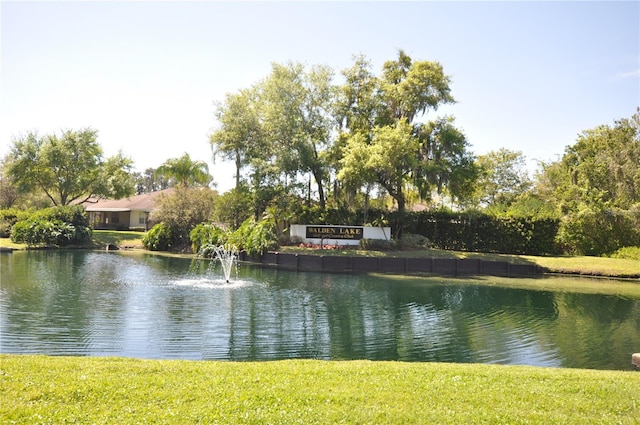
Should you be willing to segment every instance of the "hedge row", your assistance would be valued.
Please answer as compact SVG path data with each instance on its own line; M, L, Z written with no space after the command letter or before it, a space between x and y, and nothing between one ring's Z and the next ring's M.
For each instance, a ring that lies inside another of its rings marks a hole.
M425 236L431 241L433 247L451 250L521 254L535 255L552 254L557 252L555 240L561 221L553 219L515 218L498 217L475 213L419 212L407 214L405 218L404 231Z
M436 212L409 212L404 215L403 233L417 234L427 237L433 248L453 250L535 255L557 253L556 237L561 221L553 219L519 218L502 218L476 212L468 213L457 213L445 211ZM307 215L299 218L308 224L329 224L362 225L362 213L351 212L344 209L328 209L320 216L311 217ZM399 228L399 217L397 213L387 213L371 209L368 214L368 221L372 223L383 223L391 226L394 231Z

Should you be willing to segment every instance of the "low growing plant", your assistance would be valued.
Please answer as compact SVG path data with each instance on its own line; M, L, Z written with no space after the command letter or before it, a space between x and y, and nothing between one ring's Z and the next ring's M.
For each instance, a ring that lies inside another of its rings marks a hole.
M221 245L227 242L228 236L228 232L216 225L208 223L201 223L192 230L189 235L193 252L196 253L200 252L202 248L207 245Z
M16 222L13 226L11 232L11 240L15 243L25 243L30 246L39 245L47 245L64 246L72 244L82 244L89 241L92 233L87 215L83 207L78 205L73 206L54 207L34 212L26 218Z
M636 260L640 260L640 247L636 246L632 246L630 247L624 247L619 249L609 256L613 258L625 259Z
M19 221L23 220L28 218L32 211L25 211L15 208L6 209L0 210L0 238L6 238L10 237L12 227Z
M172 245L172 235L171 228L163 223L158 223L151 228L143 238L143 244L145 248L154 251L166 251L170 249Z
M359 248L365 250L372 250L381 251L388 250L391 248L391 244L389 241L378 239L374 239L364 238L359 241Z
M244 221L242 225L230 236L227 242L238 247L241 250L245 251L249 256L258 257L262 257L268 251L278 248L278 238L275 224L272 220L265 218L257 222L251 218Z

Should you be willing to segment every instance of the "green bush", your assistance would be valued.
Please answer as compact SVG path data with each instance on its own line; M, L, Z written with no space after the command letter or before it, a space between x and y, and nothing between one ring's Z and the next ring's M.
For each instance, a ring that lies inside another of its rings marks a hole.
M623 259L640 260L640 246L634 246L632 247L624 247L619 249L609 256L615 258Z
M238 188L234 188L218 196L215 201L214 209L212 215L213 219L217 222L222 223L232 228L236 228L240 226L243 221L252 216L253 204L254 196L246 186L243 185Z
M211 189L198 187L190 188L178 187L172 193L162 194L155 201L155 209L151 214L150 219L157 223L161 223L170 228L171 241L168 245L174 250L187 250L192 246L189 237L190 233L198 224L208 222L210 218L213 207L216 201L217 193Z
M172 246L172 233L170 227L163 223L158 223L151 228L143 238L143 244L146 249L154 251L165 251L169 250Z
M27 219L32 212L20 210L15 208L6 209L0 210L0 238L9 238L11 234L11 229L18 221L22 220Z
M252 228L249 234L249 238L245 247L245 251L251 256L256 256L261 257L270 250L278 249L278 237L274 222L263 219L256 223Z
M227 242L228 235L224 229L209 223L201 223L192 230L189 235L192 247L193 253L199 253L204 245L214 245L218 246Z
M92 235L87 214L82 206L77 205L73 206L54 207L34 212L27 217L16 222L13 226L11 232L11 240L16 243L25 243L30 246L37 245L47 245L66 246L72 244L81 244L89 241Z
M566 250L575 254L588 255L604 255L612 253L620 248L628 246L640 246L640 210L603 209L585 208L577 213L568 215L563 221L558 234L558 241Z
M404 249L425 249L431 247L431 243L428 238L424 236L416 234L405 233L400 240L400 246Z
M227 242L246 252L249 256L261 258L267 251L275 249L279 246L276 226L272 219L263 219L257 222L251 218L244 221L240 227L234 232L230 236Z
M370 250L381 251L390 249L391 245L389 241L380 239L374 239L364 238L359 240L359 248L363 250Z

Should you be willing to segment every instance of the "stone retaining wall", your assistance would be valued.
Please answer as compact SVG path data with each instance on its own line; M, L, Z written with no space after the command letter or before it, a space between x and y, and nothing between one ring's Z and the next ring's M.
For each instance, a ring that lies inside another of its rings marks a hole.
M240 262L259 263L266 266L284 269L303 271L334 272L374 272L398 274L429 274L454 276L465 275L485 275L509 277L537 275L543 272L536 264L511 264L507 262L493 261L487 261L476 259L411 258L373 257L345 256L333 256L269 252L260 259L250 257L241 251L239 258Z

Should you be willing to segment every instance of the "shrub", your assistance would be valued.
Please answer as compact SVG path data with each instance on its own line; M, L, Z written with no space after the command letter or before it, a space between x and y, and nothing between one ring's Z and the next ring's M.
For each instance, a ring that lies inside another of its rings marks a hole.
M521 217L497 217L477 212L464 213L445 211L427 211L406 214L405 227L405 233L421 234L428 238L433 247L441 249L538 255L555 253L556 249L555 239L560 220L545 218ZM397 226L397 215L391 214L392 228Z
M28 218L31 212L27 212L16 208L6 209L0 210L0 238L6 238L10 237L12 227L19 221Z
M244 221L240 227L229 237L228 243L235 245L239 249L245 251L249 256L256 257L262 257L268 251L278 248L278 238L275 224L272 220L264 218L257 223L251 218Z
M189 237L190 233L198 224L206 222L210 219L213 208L216 201L217 193L207 188L189 188L177 187L173 193L160 195L156 201L156 208L151 215L150 219L155 222L161 223L170 228L171 242L169 245L174 249L181 249L190 247L190 241Z
M421 235L405 233L400 240L400 247L407 249L412 249L429 248L431 247L431 243L427 237Z
M172 246L172 232L170 227L163 223L158 223L151 228L143 238L143 244L145 248L154 251L165 251L169 250Z
M636 246L631 247L624 247L619 249L609 256L613 258L626 259L636 260L640 260L640 247Z
M245 247L245 251L251 256L256 256L260 257L270 250L276 249L278 246L278 238L276 228L274 223L268 220L263 219L256 223L252 228L249 234L249 238Z
M215 221L224 224L233 228L237 228L248 218L252 216L253 204L253 196L245 185L238 188L234 188L217 197L212 215Z
M37 211L25 218L16 222L13 226L11 232L11 241L18 243L25 243L28 245L51 245L64 246L72 244L81 244L90 240L92 232L89 226L89 220L85 211L81 205L72 206L54 207Z
M572 253L586 255L600 255L612 253L622 247L629 246L640 246L640 211L634 210L584 208L577 213L567 216L563 221L558 234L558 242L564 246Z
M379 239L374 239L364 238L359 240L359 248L365 250L375 250L379 251L386 250L390 249L391 245L390 241Z
M226 243L228 236L225 230L215 225L207 223L201 223L192 230L189 235L192 247L193 253L199 253L204 245L215 245L217 246Z

